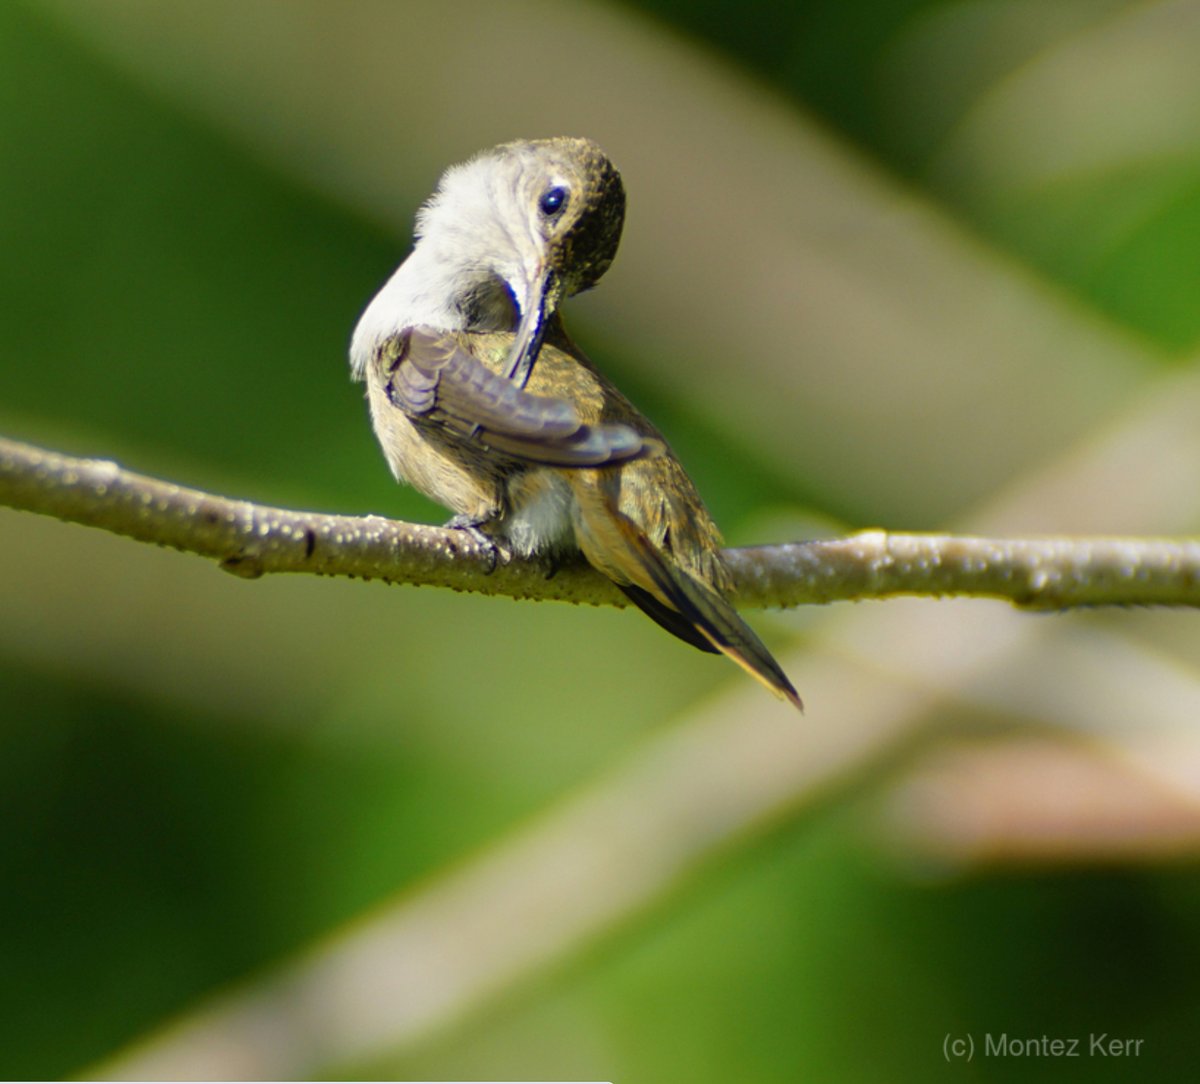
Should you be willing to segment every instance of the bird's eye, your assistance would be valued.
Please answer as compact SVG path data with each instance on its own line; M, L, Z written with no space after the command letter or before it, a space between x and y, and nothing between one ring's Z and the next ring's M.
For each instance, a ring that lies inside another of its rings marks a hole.
M554 186L545 191L540 198L539 205L541 213L547 217L555 217L563 211L568 201L569 191L563 186Z

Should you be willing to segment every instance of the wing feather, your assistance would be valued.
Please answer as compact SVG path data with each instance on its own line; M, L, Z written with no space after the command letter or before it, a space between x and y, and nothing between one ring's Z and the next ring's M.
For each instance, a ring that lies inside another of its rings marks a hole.
M404 333L405 342L391 368L386 390L391 403L415 420L438 426L464 440L476 440L482 445L521 460L549 466L592 467L633 459L656 450L657 442L620 423L583 424L575 407L567 400L531 394L489 368L463 347L457 335L413 327Z

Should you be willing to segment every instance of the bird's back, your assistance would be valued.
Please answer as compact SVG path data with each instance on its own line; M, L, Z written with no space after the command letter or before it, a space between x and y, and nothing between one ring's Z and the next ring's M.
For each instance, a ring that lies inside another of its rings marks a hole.
M643 532L650 543L723 595L731 589L731 578L721 556L722 538L692 481L656 427L590 361L554 319L525 389L532 394L569 401L586 424L621 423L662 446L659 453L603 467L565 470L558 473L570 485L579 508L576 527L577 543L594 566L614 580L628 579L619 568L606 567L613 551L609 545L588 545L587 529L600 530L601 517L587 517L590 504L601 502L613 507ZM483 335L464 333L463 339L483 364L496 373L505 370L513 335L506 332Z

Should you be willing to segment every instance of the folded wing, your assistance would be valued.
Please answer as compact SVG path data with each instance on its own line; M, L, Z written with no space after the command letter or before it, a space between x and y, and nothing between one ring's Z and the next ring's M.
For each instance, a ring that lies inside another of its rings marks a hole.
M417 327L404 332L405 341L385 387L390 401L407 415L513 457L542 465L566 467L596 467L655 453L657 442L620 423L583 424L575 407L567 400L533 395L489 368L462 346L457 336Z

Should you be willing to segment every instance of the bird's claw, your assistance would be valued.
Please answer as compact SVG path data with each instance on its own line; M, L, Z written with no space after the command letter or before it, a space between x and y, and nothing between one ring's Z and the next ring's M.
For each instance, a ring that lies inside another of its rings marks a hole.
M489 575L495 571L502 551L496 541L480 528L483 521L464 515L455 515L445 525L447 529L458 530L467 534L483 553L488 564L487 571Z

